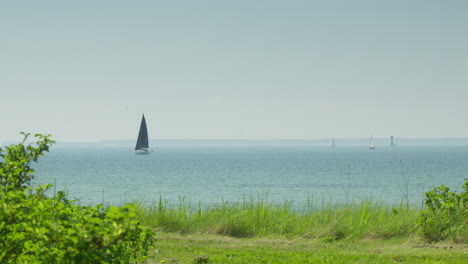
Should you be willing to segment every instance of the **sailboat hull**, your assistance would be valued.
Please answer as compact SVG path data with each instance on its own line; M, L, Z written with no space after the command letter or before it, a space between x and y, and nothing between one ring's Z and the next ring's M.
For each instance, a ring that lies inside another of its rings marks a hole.
M151 152L150 150L146 150L140 149L141 150L137 150L136 149L135 154L143 155L152 153Z

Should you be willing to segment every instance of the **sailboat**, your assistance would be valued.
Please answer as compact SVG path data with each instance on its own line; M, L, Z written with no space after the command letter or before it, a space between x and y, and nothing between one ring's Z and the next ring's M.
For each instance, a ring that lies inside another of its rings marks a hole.
M333 140L332 138L330 147L336 147L335 142L334 138Z
M138 154L148 154L152 152L149 149L149 143L148 136L147 127L144 114L143 114L139 131L138 137L135 148L135 153Z
M392 147L397 145L395 144L394 143L394 138L392 135L390 139L391 139L391 144L390 144Z
M372 140L372 135L370 139L369 149L373 150L374 148L375 150L375 147Z

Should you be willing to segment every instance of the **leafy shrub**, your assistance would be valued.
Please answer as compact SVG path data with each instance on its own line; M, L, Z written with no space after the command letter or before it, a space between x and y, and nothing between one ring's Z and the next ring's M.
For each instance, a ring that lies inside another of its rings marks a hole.
M427 208L421 212L419 224L422 228L424 237L430 241L438 241L451 238L455 241L464 242L468 241L468 179L467 179L463 186L464 191L460 193L452 192L449 187L442 185L433 189L425 194L426 196L425 204Z
M48 184L32 190L28 187L34 171L31 167L31 162L37 162L38 158L44 154L55 141L50 140L50 135L35 135L40 140L25 147L25 142L29 134L24 134L24 141L17 145L6 147L6 155L0 148L0 263L140 263L145 261L148 250L153 242L153 233L148 229L141 226L136 220L135 205L126 205L120 208L114 207L104 208L100 205L94 206L80 206L67 199L65 192L59 192L55 197L49 198L44 194L52 185Z

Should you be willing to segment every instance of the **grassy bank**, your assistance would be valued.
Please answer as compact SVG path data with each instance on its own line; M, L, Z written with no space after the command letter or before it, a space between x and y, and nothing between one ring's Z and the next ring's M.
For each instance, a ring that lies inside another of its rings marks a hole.
M295 208L291 201L275 205L263 199L232 203L225 203L209 207L193 206L183 201L174 206L160 201L151 207L139 207L138 218L144 224L157 230L156 248L152 257L154 262L177 263L468 263L468 245L466 239L449 239L436 243L429 243L421 234L421 230L418 224L420 211L414 208L394 207L368 201L354 205L329 205L317 207L310 206L302 209Z
M295 208L291 202L285 202L281 204L272 204L262 199L232 203L224 203L209 207L193 206L183 202L172 206L161 201L150 208L140 207L139 218L143 224L165 232L171 232L185 234L214 234L242 238L267 236L298 237L331 240L340 240L344 239L355 240L366 238L379 239L389 239L415 236L418 231L418 210L399 207L390 207L380 203L375 203L368 201L355 205L335 205L331 204L317 208L312 206L300 209Z

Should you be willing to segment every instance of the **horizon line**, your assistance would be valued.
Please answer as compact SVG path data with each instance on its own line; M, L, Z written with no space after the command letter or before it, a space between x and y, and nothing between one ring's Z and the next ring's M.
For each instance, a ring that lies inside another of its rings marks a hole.
M298 139L290 138L264 138L260 139L252 138L150 138L150 141L314 141L347 140L369 140L370 137L361 137L357 138L350 137L348 138L330 137L328 138L302 138ZM129 139L122 138L118 139L109 139L87 140L63 140L57 139L56 142L67 143L102 143L120 141L135 141L135 139ZM394 137L394 140L398 141L401 140L468 140L468 136L464 137L398 137ZM390 140L390 136L386 137L371 137L375 140ZM0 143L12 142L16 142L16 140L6 140L2 139Z

